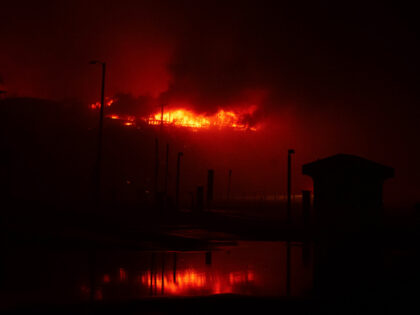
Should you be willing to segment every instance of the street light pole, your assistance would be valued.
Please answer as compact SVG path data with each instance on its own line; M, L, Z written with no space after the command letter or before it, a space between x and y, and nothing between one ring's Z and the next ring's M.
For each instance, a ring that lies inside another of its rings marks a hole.
M295 152L293 149L289 149L288 152L288 166L287 185L287 218L288 224L291 224L291 179L292 181L291 166L292 162L291 157Z
M227 196L227 200L231 199L230 198L231 184L232 171L233 170L229 169L228 176L228 183Z
M103 127L103 123L105 100L105 82L106 68L106 64L107 63L95 60L90 62L90 64L101 64L102 68L101 96L100 116L99 119L98 144L97 142L97 159L96 163L95 182L95 188L96 200L99 204L100 200L101 186L101 167L102 157Z
M181 157L183 156L183 152L178 152L177 159L177 164L176 183L176 190L175 203L175 207L178 212L179 209L179 202L180 184L180 169Z
M292 175L291 171L292 163L292 159L291 161L292 155L296 152L292 149L288 149L288 163L287 186L287 216L288 236L288 240L286 246L286 252L287 250L286 257L286 295L291 297L291 242L290 238L292 218L291 217L291 183Z

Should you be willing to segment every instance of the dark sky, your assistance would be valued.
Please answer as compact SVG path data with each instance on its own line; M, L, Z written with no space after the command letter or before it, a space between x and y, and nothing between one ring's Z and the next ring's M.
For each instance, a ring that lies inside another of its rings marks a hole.
M28 96L58 100L74 98L87 104L99 98L99 69L87 64L90 59L106 60L108 67L107 95L126 93L168 103L184 103L202 112L213 112L219 107L258 105L260 115L270 122L273 132L282 129L278 124L295 124L293 128L275 136L281 144L295 146L304 152L301 163L338 152L355 153L396 167L405 194L413 199L420 198L418 137L419 109L418 80L420 51L416 9L399 3L355 1L305 2L295 1L283 4L260 1L31 1L2 1L0 15L0 88L7 89L10 96Z

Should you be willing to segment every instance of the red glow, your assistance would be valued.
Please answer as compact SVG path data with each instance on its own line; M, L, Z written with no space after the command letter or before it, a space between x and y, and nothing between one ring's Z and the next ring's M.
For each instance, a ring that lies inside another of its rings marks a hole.
M95 300L103 300L103 296L102 291L101 289L97 289L95 292Z
M127 279L127 275L126 272L124 268L121 268L119 269L120 281L125 281Z
M103 282L105 283L109 283L110 281L110 276L108 274L104 274L103 278Z
M254 281L254 275L253 271L250 271L250 270L246 272L231 272L229 275L229 282L230 284L234 284L250 282Z
M80 289L82 294L86 297L90 296L91 288L85 285L81 285ZM103 300L103 297L102 288L97 288L94 292L94 299L97 300Z

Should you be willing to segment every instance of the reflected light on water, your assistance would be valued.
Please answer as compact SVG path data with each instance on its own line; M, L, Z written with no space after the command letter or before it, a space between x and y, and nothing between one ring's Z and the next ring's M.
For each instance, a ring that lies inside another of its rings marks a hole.
M212 274L197 271L197 270L191 269L177 272L175 282L172 273L165 273L163 277L161 275L154 278L154 276L151 272L147 272L147 274L142 275L141 280L142 285L147 285L156 291L161 292L163 288L164 294L171 295L189 295L194 292L202 294L218 294L233 293L233 285L244 284L255 281L254 272L250 270L246 271L240 271L232 272L227 276L213 272Z
M209 252L165 252L143 253L128 253L114 261L115 255L109 255L105 252L97 261L107 265L96 271L95 299L112 300L131 299L155 296L204 296L220 294L236 294L252 296L286 296L286 265L285 260L287 252L285 242L239 242L237 246L223 248ZM291 250L291 294L295 296L306 295L311 290L312 278L311 254L306 253L309 247L301 244L293 244ZM89 299L90 289L89 281L83 281L79 291L84 299Z
M119 277L120 281L125 281L127 279L127 275L125 270L124 268L120 268L119 271Z
M103 282L105 283L109 283L110 281L110 276L108 274L104 274L103 278Z

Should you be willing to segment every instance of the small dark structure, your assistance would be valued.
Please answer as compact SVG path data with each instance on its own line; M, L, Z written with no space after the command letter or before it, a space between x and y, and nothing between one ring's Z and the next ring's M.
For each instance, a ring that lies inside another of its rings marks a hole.
M211 251L209 251L205 253L205 264L207 265L211 265L212 263L212 255Z
M394 169L357 156L338 154L303 166L303 174L312 176L314 184L314 202L315 230L314 288L317 295L328 299L334 296L345 298L350 297L370 298L375 294L380 295L383 265L383 258L381 230L382 214L382 192L383 184L386 179L394 176Z
M311 191L306 190L302 190L302 216L304 227L308 227L310 223L310 219L311 213L310 214L311 206Z
M393 168L385 166L379 164L357 156L343 154L339 154L304 165L302 167L303 174L311 176L314 182L314 203L316 223L326 228L333 229L338 229L349 228L352 230L363 226L376 225L381 221L382 193L383 184L385 180L394 176L394 172Z

